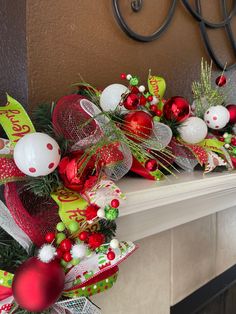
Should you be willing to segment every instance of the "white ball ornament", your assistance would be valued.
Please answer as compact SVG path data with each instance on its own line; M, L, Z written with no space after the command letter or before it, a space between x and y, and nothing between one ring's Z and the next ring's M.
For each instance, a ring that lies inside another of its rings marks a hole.
M226 107L225 107L221 105L216 105L218 106L213 106L208 109L205 113L204 115L204 119L206 123L209 128L218 130L223 128L226 126L230 119L230 114Z
M86 252L87 248L84 244L76 244L74 245L73 245L71 250L71 254L74 260L75 259L81 259L86 256Z
M191 144L195 144L201 142L206 136L208 132L208 129L206 123L201 119L197 117L190 117L184 121L178 129L180 133L181 138L187 143Z
M97 216L100 218L104 218L105 217L105 213L104 209L99 209L97 212Z
M145 91L145 87L146 86L143 85L139 86L138 90L139 88L139 92L143 93Z
M14 150L14 160L18 168L25 174L29 176L35 177L48 175L49 173L53 172L58 165L60 161L60 150L59 146L55 140L48 135L43 133L36 132L34 133L28 134L21 138L17 143Z
M100 98L100 102L101 108L105 111L114 111L119 104L121 100L123 94L127 92L127 88L125 85L119 84L112 84L108 86L102 91Z
M116 239L112 239L110 242L110 247L113 249L117 249L119 246L119 241Z

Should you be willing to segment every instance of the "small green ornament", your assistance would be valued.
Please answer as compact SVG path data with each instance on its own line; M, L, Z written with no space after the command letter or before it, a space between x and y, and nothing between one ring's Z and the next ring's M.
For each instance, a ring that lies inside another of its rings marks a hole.
M76 233L79 229L79 223L77 221L74 221L70 222L70 223L68 227L69 231L72 233Z
M106 219L110 220L114 220L119 216L119 212L118 208L115 208L109 207L105 209L105 215Z
M80 263L80 259L72 259L71 264L74 266L78 265Z
M231 137L229 135L228 137L224 139L224 141L226 144L230 144L231 142Z
M137 77L132 77L129 82L131 84L129 85L136 86L139 84L139 81Z
M233 154L236 155L236 148L233 148Z
M62 267L66 268L67 266L67 262L62 259L61 262L60 262Z
M58 233L56 236L56 243L59 244L66 238L66 235L63 233Z
M158 116L154 116L153 119L153 121L158 122L160 121L160 117Z
M64 231L65 230L65 226L63 222L59 222L56 227L56 229L60 232Z

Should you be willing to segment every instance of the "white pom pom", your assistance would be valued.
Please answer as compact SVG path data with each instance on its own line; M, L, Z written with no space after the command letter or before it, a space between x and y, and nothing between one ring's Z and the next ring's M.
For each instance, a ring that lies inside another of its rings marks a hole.
M145 90L145 86L141 85L142 86L139 86L138 90L139 88L139 92L143 93Z
M97 216L100 218L104 218L105 217L105 213L104 209L99 209L97 212Z
M112 239L110 242L110 247L113 249L115 249L119 247L119 241L116 239Z
M49 244L44 244L46 245L43 245L40 249L38 253L38 257L42 262L47 263L51 262L55 257L56 253L56 248Z
M131 74L127 74L126 77L127 80L129 80L133 77L132 76Z
M227 150L230 146L228 143L224 145L224 146Z
M84 257L85 257L87 248L84 244L76 244L74 245L73 245L71 250L71 254L74 260L75 259L80 259Z

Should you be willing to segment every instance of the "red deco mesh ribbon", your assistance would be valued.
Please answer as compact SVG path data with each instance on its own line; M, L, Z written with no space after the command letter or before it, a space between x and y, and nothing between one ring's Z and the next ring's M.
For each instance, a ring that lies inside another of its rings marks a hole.
M18 225L29 237L36 246L41 246L45 242L44 239L47 232L54 232L55 226L59 221L58 211L58 207L54 201L50 198L47 199L39 197L36 200L34 195L29 192L24 190L22 183L7 183L5 186L4 193L6 204L11 214L15 221Z

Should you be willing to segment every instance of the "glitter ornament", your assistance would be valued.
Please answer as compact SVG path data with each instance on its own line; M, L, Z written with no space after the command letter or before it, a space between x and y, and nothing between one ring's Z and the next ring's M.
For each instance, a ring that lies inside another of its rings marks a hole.
M110 208L106 208L105 211L105 216L107 220L112 220L110 221L117 219L119 215L119 210L117 208L113 208L109 207Z
M143 111L134 111L136 112L131 112L125 115L124 120L124 125L122 126L123 130L135 135L134 137L130 136L135 141L137 136L141 139L145 139L148 138L151 134L153 126L152 116L149 114Z
M229 104L229 106L228 104L226 108L229 112L230 116L230 118L229 122L233 124L235 124L236 122L236 105L234 104Z
M56 141L48 135L43 133L36 132L34 133L28 134L21 138L17 143L14 150L14 160L18 168L25 174L32 177L45 176L49 174L55 170L59 163L60 159L60 149Z
M207 136L208 130L206 123L201 119L197 117L189 117L179 128L178 126L178 130L182 139L187 143L191 144L195 144L200 142Z
M121 84L112 84L108 86L102 91L100 98L100 104L101 108L105 111L114 111L120 103L122 98L122 95L126 93L127 91L127 87Z
M218 130L223 128L226 126L230 119L230 114L228 110L223 106L219 105L217 106L213 106L208 109L205 113L204 116L204 120L209 128Z
M12 289L14 298L17 304L18 304L24 309L30 312L42 312L48 308L56 302L59 298L63 290L64 286L65 278L65 274L63 269L60 265L57 260L55 260L49 263L44 263L35 257L32 257L23 263L17 270L14 276L13 280Z
M221 76L217 77L215 82L217 86L221 87L225 85L227 81L226 77L223 75L219 75Z
M174 121L181 122L185 121L189 116L191 111L190 106L188 102L185 98L178 96L177 96L170 98L164 105L163 109L163 113L164 117L168 120Z
M56 248L49 244L46 244L44 245L40 248L38 253L38 257L42 262L47 263L51 262L55 257L56 255Z

